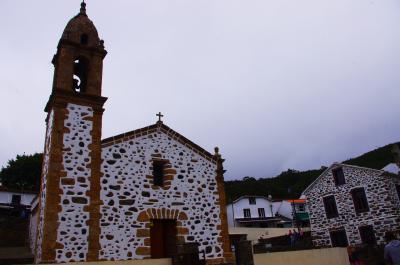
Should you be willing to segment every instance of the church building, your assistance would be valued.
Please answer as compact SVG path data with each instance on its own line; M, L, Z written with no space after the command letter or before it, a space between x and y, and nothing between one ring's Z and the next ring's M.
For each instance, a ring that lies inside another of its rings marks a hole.
M51 95L45 108L47 113L42 178L37 215L37 230L30 233L36 237L34 247L35 263L57 263L77 261L128 260L173 257L177 245L188 243L197 243L208 264L218 264L230 261L232 256L229 243L223 173L223 161L217 147L213 155L167 126L159 119L155 124L105 139L101 140L103 106L107 99L101 94L103 60L107 53L94 25L86 13L86 5L83 1L79 14L69 21L58 44L57 51L52 61L55 68Z

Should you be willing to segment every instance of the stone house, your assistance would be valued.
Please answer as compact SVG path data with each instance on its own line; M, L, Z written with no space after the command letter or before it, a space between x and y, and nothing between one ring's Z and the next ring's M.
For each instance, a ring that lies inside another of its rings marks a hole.
M227 226L223 170L223 161L217 147L213 155L161 122L161 113L158 121L153 125L101 140L103 105L107 99L101 93L103 60L107 53L94 25L86 13L86 5L83 1L79 14L69 21L58 44L57 52L52 61L55 67L53 89L46 107L47 119L41 188L36 214L37 222L36 231L31 231L30 235L35 235L34 249L35 263L54 263L78 261L123 260L172 257L178 244L197 243L208 264L218 264L232 260Z
M309 209L312 239L315 246L342 246L364 244L380 244L384 243L384 232L390 230L399 230L400 226L400 180L399 176L385 171L343 164L335 163L328 168L309 186L304 191L302 195L307 198L307 204Z

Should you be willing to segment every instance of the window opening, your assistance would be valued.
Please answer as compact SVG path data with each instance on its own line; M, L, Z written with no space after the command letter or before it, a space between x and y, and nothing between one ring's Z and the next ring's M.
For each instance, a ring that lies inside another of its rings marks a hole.
M88 43L88 35L86 34L82 34L80 39L80 43L83 45L87 45Z
M245 218L251 218L251 214L250 209L243 209L244 217Z
M258 208L258 213L260 218L264 218L265 216L265 212L264 208Z
M86 58L80 57L74 61L73 86L73 89L75 92L84 93L86 92L87 79L88 67L88 61Z
M332 196L324 197L323 200L326 214L327 218L333 218L338 217L338 213L335 199L333 195Z
M348 245L348 243L346 233L344 229L340 229L342 230L331 231L330 234L331 241L332 247L347 247Z
M400 185L396 185L396 189L399 200L400 200Z
M365 226L359 227L360 237L361 235L361 240L363 244L371 245L375 245L376 243L376 239L375 234L373 228L373 226L369 225L370 226Z
M14 195L16 194L12 195L12 198L11 203L15 205L20 205L21 201L21 195Z
M335 185L338 186L345 184L345 179L344 175L343 170L342 168L337 168L333 170L332 171L334 177Z
M356 188L351 191L352 196L355 209L356 212L359 213L364 212L368 212L369 210L369 208L365 192L364 188Z
M254 197L249 197L249 204L254 205L256 204L256 198Z
M164 182L164 170L165 162L163 161L162 161L157 160L153 161L153 181L154 185L159 186L163 186Z

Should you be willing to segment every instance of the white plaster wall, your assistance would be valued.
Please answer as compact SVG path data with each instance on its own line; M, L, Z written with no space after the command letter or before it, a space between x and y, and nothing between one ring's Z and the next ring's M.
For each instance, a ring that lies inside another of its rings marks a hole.
M42 249L41 251L42 245L43 236L44 216L44 212L46 201L46 185L48 172L49 162L49 152L51 149L52 142L51 139L53 128L54 118L54 114L53 110L49 113L47 127L45 142L45 147L43 161L42 177L41 184L41 188L39 208L39 216L37 233L36 250L35 261L40 263L42 255Z
M35 211L34 213L30 215L29 234L29 245L32 253L34 253L34 251L36 240L38 224L38 211Z
M63 125L70 131L63 134L63 166L67 176L63 178L73 179L74 184L63 185L60 179L60 189L62 190L61 201L61 211L58 216L59 226L57 232L57 242L63 245L63 249L57 249L56 254L56 262L80 261L85 261L88 250L88 241L89 227L86 222L89 218L89 213L83 210L90 203L90 199L87 193L90 189L90 181L91 171L90 167L91 159L89 145L92 141L91 133L93 124L93 110L89 107L73 104L67 104L68 113Z
M2 203L6 204L10 203L9 192L0 191L0 203Z
M0 203L10 204L12 201L12 196L15 195L20 195L21 197L21 204L26 206L30 206L33 199L36 195L34 194L30 194L15 192L4 191L0 191Z
M162 208L174 209L185 212L189 219L183 222L183 226L189 228L189 235L185 236L185 242L200 242L200 251L205 250L207 259L223 257L222 245L218 240L221 231L217 228L221 225L216 178L216 165L202 157L190 149L171 138L163 132L159 132L150 134L107 147L102 148L102 167L103 177L101 183L101 199L104 204L101 208L102 215L101 224L101 236L100 240L101 246L100 258L109 260L141 259L145 257L135 253L136 248L144 245L144 239L136 236L137 228L145 228L145 223L137 221L138 214L144 210ZM168 159L171 165L177 172L168 190L159 189L154 191L150 186L146 175L152 175L151 167L152 155L156 153L161 154L163 159ZM120 199L128 199L133 200L132 205L120 205ZM147 192L149 196L143 196L143 192Z
M227 215L228 223L228 227L233 227L235 226L234 221L232 208L232 204L228 204L226 207Z
M292 204L290 202L286 201L282 201L283 202L280 202L279 210L278 208L277 213L283 216L291 219L293 218L292 209Z

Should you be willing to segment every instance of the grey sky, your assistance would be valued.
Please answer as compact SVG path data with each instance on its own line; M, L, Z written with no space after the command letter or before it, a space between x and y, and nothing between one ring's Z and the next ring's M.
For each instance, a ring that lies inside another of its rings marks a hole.
M245 176L270 177L288 168L302 169L315 168L352 157L379 146L399 140L400 33L400 1L396 0L199 0L146 0L124 1L88 0L87 13L94 22L109 53L104 62L103 95L109 97L103 119L103 138L152 124L157 120L155 114L160 111L165 114L165 123L209 151L218 145L226 160L226 179L239 178ZM65 25L79 10L79 0L58 1L0 0L0 77L1 81L0 166L17 154L41 152L43 148L45 126L43 109L51 90L53 67L50 62Z

